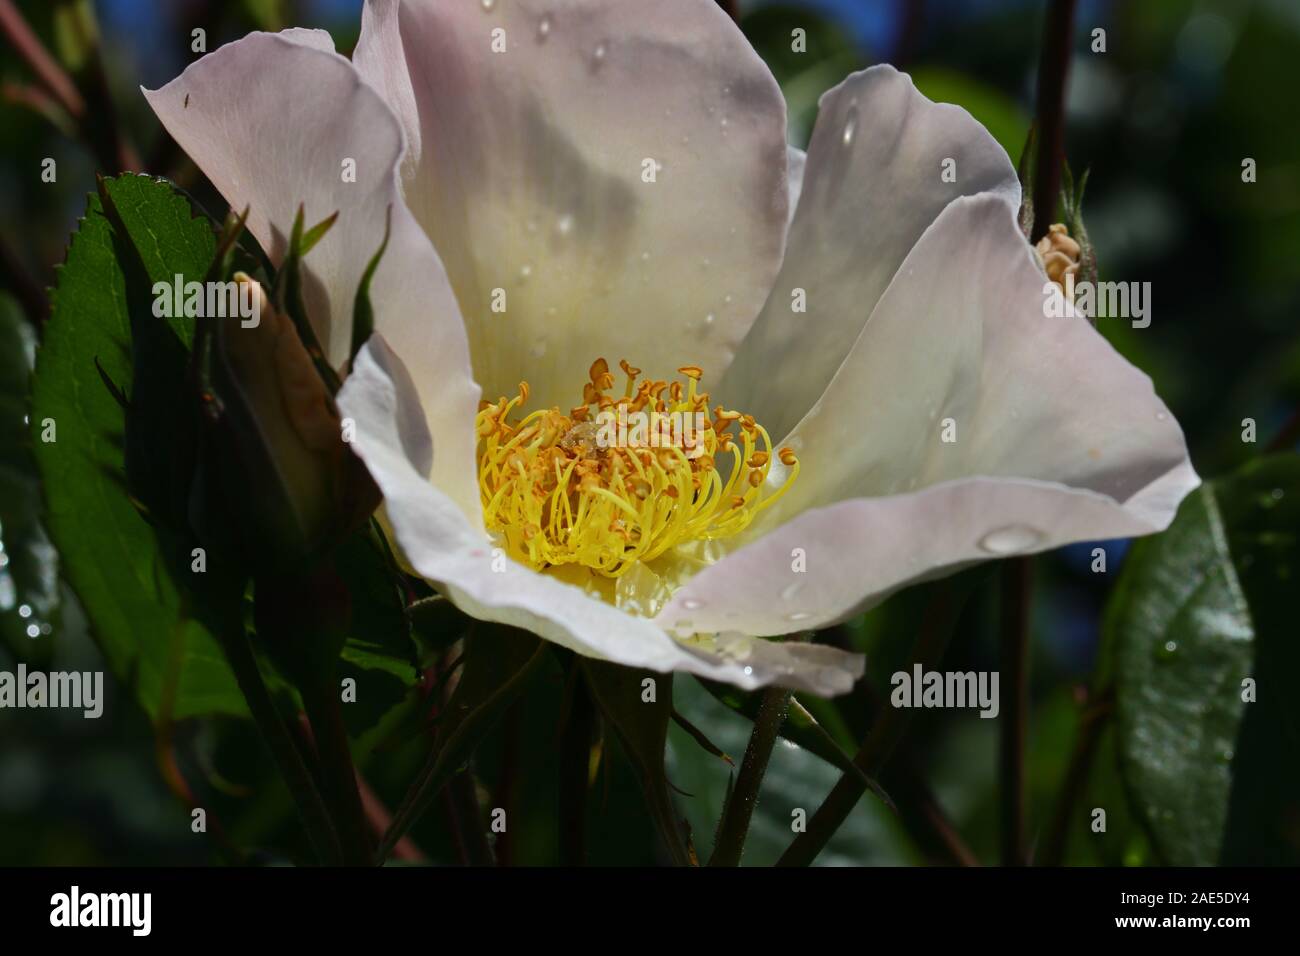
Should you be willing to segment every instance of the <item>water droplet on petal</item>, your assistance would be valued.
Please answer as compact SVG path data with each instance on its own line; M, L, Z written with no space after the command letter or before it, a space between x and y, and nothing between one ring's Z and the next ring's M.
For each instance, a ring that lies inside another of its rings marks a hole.
M781 593L781 600L789 602L803 589L803 582L795 582L785 587Z
M19 606L17 610L19 617L26 619L32 615L32 609L29 605L24 603Z
M1165 412L1158 412L1155 416L1156 420L1161 422L1166 421L1168 417Z
M562 236L567 236L572 232L574 224L574 219L572 215L566 213L557 220L556 227L556 231Z
M594 50L592 56L592 70L598 70L603 64L607 55L607 49L606 44L602 42L597 45Z
M495 8L496 0L480 0L481 8L486 12L490 12Z
M694 611L699 609L703 606L703 602L695 598L685 598L682 603L682 607L686 610Z
M811 612L803 611L799 611L787 614L786 619L792 622L798 622L810 619L813 616Z
M714 324L716 320L716 317L714 313L710 313L705 316L704 322L706 326L710 326Z
M29 638L34 639L40 636L41 632L41 628L37 624L33 623L26 626L26 633Z
M997 555L1012 554L1025 551L1040 543L1046 537L1036 529L1023 525L1010 525L987 533L978 543L979 547L987 552Z
M1157 646L1155 653L1157 659L1163 661L1169 661L1174 658L1178 650L1178 646L1177 642L1171 639Z
M854 104L848 108L842 133L842 141L844 146L851 146L854 140L858 123L859 115L857 106Z
M537 38L538 42L544 42L551 32L552 26L552 18L549 13L542 16L538 24L537 31Z
M753 670L752 666L746 665L743 669L744 675L749 676L753 674Z
M526 281L533 275L533 268L531 264L525 264L520 268L519 276L521 283Z

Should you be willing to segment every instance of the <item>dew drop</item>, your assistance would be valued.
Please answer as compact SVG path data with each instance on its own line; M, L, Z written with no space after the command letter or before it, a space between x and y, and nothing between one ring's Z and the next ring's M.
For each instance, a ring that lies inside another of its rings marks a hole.
M1043 540L1045 536L1036 529L1023 525L1010 525L990 532L980 539L978 546L987 552L997 555L1011 554L1028 550Z
M682 607L686 610L694 611L699 609L703 606L703 602L695 598L685 598L682 603Z
M803 611L789 613L786 617L787 620L793 622L798 622L810 619L813 616L811 612Z
M1168 417L1166 413L1162 411L1163 412L1157 412L1155 416L1156 420L1161 422L1166 421Z
M733 300L733 296L729 294L724 296L724 304L731 304Z
M481 8L486 12L490 12L495 8L496 0L480 0Z
M1169 661L1174 658L1178 650L1178 645L1176 641L1172 640L1167 640L1156 648L1155 656L1162 661Z
M29 605L24 603L19 606L17 610L19 617L26 619L32 615L32 609Z
M26 633L29 638L34 639L40 636L41 632L41 628L37 624L33 623L26 626Z
M599 69L603 64L607 55L607 48L604 42L597 44L592 54L593 62L593 69Z
M538 24L537 31L537 38L538 42L544 42L551 32L552 26L552 19L550 14L544 14L541 18Z
M743 669L744 675L749 676L753 674L753 670L752 666L746 665Z
M714 313L708 313L704 319L704 323L706 326L710 326L714 324L716 320L716 317Z
M525 282L533 275L533 268L531 264L525 264L520 268L519 277L521 282Z
M795 582L785 587L780 595L782 600L788 602L792 600L803 589L803 582Z
M842 141L844 146L851 146L855 138L859 115L857 106L854 104L848 108L842 133Z
M648 261L651 257L649 251L643 251L640 257L643 262Z

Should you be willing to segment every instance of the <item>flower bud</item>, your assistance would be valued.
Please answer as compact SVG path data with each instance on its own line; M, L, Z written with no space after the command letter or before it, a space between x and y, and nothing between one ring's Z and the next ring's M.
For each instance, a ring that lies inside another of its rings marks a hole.
M363 466L346 447L335 403L289 318L273 308L258 283L239 272L234 281L251 286L258 306L256 323L217 318L213 329L210 392L204 394L212 426L198 472L199 493L191 504L194 525L206 542L234 549L256 574L289 572L321 554L367 518L380 498Z

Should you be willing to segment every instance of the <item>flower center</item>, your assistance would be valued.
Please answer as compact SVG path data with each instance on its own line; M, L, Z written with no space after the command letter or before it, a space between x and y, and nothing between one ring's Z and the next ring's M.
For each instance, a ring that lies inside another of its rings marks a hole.
M688 382L640 379L641 370L619 362L628 379L622 398L610 397L615 379L603 357L592 364L580 403L564 415L556 408L535 410L512 422L512 415L527 403L530 389L525 381L514 398L482 403L476 419L479 486L487 529L499 538L510 556L537 569L576 563L608 577L618 577L640 562L651 561L678 545L733 536L788 490L798 475L799 464L791 448L781 448L775 455L788 470L780 486L764 491L774 457L770 437L752 416L718 406L708 409L709 394L697 390L703 371L690 365L677 370Z

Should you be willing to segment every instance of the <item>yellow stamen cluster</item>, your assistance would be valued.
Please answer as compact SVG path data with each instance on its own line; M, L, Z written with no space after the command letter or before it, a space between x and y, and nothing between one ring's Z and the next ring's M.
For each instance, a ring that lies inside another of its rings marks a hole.
M775 455L789 471L782 486L764 496L763 490L774 456L768 434L752 417L720 406L708 409L709 394L698 390L703 370L690 365L677 370L688 382L639 379L642 371L620 361L627 382L622 397L611 397L615 379L603 357L592 364L580 403L564 415L558 408L538 409L513 422L511 415L528 403L529 387L525 381L515 397L481 404L477 419L479 485L487 528L502 539L509 556L538 569L575 563L609 577L619 577L638 562L653 560L679 544L736 535L792 485L800 468L792 449L782 448ZM729 454L730 468L720 469L717 462Z

